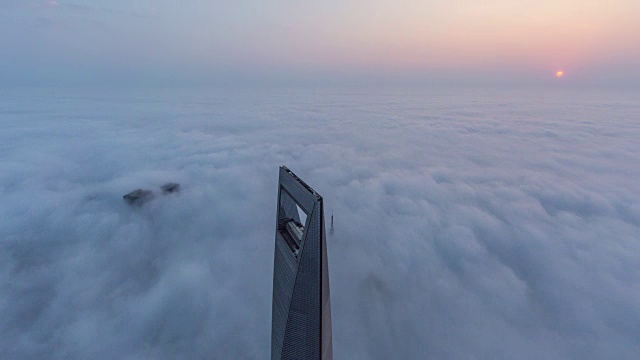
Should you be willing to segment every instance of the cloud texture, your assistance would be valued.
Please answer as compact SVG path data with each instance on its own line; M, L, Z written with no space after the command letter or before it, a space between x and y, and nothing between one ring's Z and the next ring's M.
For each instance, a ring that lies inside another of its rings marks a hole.
M640 354L640 167L640 108L637 94L546 91L396 90L344 90L290 91L60 91L3 91L0 101L0 319L0 358L168 359L173 358L265 359L269 357L273 244L278 164L286 164L325 197L326 211L335 213L335 234L328 239L336 359L466 359L507 358L530 359L636 359ZM182 183L181 194L158 197L142 208L130 208L120 197L138 187L154 189L170 180Z

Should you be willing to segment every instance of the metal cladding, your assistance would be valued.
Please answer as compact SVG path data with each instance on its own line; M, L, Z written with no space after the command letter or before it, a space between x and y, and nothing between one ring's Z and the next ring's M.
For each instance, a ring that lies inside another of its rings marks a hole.
M323 203L322 197L286 167L281 165L279 175L277 221L275 241L272 317L272 360L291 359L332 359L332 335L328 269Z

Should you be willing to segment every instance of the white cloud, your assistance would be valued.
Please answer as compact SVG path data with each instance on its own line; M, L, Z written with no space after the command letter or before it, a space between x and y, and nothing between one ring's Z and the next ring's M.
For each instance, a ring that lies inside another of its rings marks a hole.
M327 211L335 212L335 234L329 242L335 357L353 359L424 358L636 358L640 352L637 325L640 321L639 245L640 221L637 128L638 102L623 94L593 100L592 93L490 93L319 91L234 92L174 91L73 93L68 91L5 93L0 102L0 319L0 354L8 358L265 358L269 356L272 267L277 166L285 163L325 197ZM127 207L121 196L138 187L154 189L170 180L182 183L180 195L159 196L142 208Z

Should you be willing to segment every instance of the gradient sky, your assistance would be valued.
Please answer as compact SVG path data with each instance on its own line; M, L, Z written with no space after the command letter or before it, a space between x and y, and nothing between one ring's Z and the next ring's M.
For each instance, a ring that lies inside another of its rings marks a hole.
M251 77L255 75L294 78L334 76L425 77L461 79L468 78L509 78L535 81L552 77L556 70L565 70L565 81L594 79L637 83L640 73L636 64L640 62L640 3L636 0L446 0L330 0L319 3L288 0L232 2L228 1L118 0L103 2L76 0L0 0L0 82L23 82L124 78L133 79L189 80Z

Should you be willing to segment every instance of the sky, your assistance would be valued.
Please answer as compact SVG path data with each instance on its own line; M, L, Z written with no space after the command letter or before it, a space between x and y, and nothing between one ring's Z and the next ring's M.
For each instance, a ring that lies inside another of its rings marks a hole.
M0 91L0 359L268 359L270 351L271 309L278 167L285 164L324 197L326 215L334 213L335 233L327 238L335 359L640 359L640 227L639 108L638 93L602 91L425 90L405 91L294 90L162 89L19 89ZM155 198L140 208L129 206L121 196L139 187L155 192ZM178 194L160 195L160 185L178 181L182 188Z
M298 81L332 79L380 79L466 81L507 81L538 82L550 81L558 69L566 72L563 81L637 84L640 74L636 64L640 62L640 3L633 0L489 0L480 2L467 0L438 1L418 0L363 0L300 2L290 0L264 1L194 1L145 0L100 2L75 0L0 0L0 81L6 83L141 82L197 83L253 81L257 80Z

